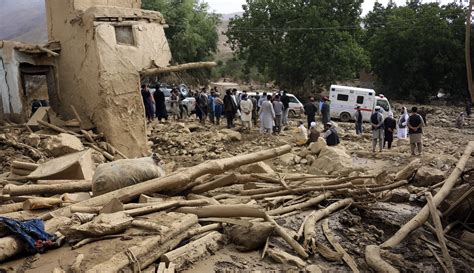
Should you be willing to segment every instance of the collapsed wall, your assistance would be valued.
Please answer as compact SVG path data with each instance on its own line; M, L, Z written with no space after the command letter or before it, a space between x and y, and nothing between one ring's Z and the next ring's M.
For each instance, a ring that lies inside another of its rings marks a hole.
M164 19L159 12L136 9L142 4L137 0L46 0L49 41L60 41L62 50L58 60L60 95L60 112L72 117L71 104L77 109L85 126L96 126L99 131L103 132L108 142L128 156L141 156L147 153L146 123L140 89L140 78L139 71L152 66L167 67L172 56L164 32Z

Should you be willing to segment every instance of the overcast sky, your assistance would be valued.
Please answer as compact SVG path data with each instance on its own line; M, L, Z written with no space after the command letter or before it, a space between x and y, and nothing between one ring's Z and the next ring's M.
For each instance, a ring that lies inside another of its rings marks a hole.
M224 14L242 11L242 4L247 2L244 0L203 0L210 5L211 9L216 11L218 13ZM367 14L373 7L375 0L365 0L363 4L363 15ZM404 5L406 2L406 0L393 0L398 5ZM459 0L441 0L442 3L455 2L459 2ZM379 0L382 4L386 5L390 0ZM435 0L429 1L431 0L426 0L423 2L436 2ZM463 2L467 2L469 0L462 0Z

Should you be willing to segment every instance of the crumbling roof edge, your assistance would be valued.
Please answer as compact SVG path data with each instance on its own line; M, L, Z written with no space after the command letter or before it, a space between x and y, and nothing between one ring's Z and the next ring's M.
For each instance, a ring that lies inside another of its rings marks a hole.
M43 45L37 44L31 44L18 41L10 40L0 40L0 49L7 48L9 48L17 50L21 52L32 54L43 54L45 53L52 56L56 56L60 55L52 50L60 50L60 44L58 49L58 44L57 42L51 42L47 44ZM54 43L54 47L50 49L50 45L52 44Z
M165 24L164 18L160 12L156 11L147 10L130 8L114 7L106 6L94 6L89 8L84 12L83 16L92 17L96 19L105 18L116 18L122 20L126 20L131 18L136 19L145 19L163 24Z

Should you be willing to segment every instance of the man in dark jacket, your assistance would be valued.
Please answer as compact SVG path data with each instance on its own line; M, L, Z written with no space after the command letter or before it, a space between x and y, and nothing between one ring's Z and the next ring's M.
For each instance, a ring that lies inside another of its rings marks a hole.
M356 108L356 112L354 116L355 118L355 127L356 133L357 135L361 135L363 132L363 115L360 109L361 107L358 105Z
M323 136L328 146L337 146L340 142L340 140L336 129L331 122L327 122L329 123L325 124L325 128L326 130Z
M168 116L165 103L165 96L161 89L157 85L156 90L153 95L155 103L155 107L156 117L157 117L159 122L163 119L167 120L168 118Z
M425 125L424 121L421 115L417 113L418 111L417 107L413 107L412 112L408 119L407 125L409 130L409 136L410 140L411 152L412 155L416 155L416 150L418 151L418 155L422 153L422 145L423 147L422 140L423 128Z
M323 124L328 124L326 123L330 122L330 104L329 99L328 97L324 97L323 101L324 101L321 107L321 116Z
M395 130L397 123L395 119L393 117L393 113L391 112L389 112L387 118L385 118L384 123L384 143L383 147L385 148L385 143L389 144L387 145L388 149L391 149L393 140L393 134Z
M282 124L283 126L287 126L288 125L288 121L289 107L290 100L289 96L288 96L286 91L283 91L283 95L282 95L280 100L283 104L284 108L284 110L282 118Z
M316 105L315 103L315 99L312 95L310 98L309 96L309 102L304 106L304 110L305 114L307 117L308 128L310 128L312 122L315 122L315 116L318 110Z
M224 103L224 113L226 117L227 121L227 128L231 128L234 127L234 118L237 111L237 107L236 103L232 97L232 94L230 89L226 90L226 94L223 99Z

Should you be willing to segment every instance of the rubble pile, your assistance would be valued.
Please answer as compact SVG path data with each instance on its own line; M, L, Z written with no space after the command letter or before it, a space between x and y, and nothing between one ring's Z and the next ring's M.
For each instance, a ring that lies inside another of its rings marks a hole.
M290 129L277 136L263 136L255 132L245 133L235 129L224 129L211 125L199 125L195 122L150 124L149 139L152 156L127 160L96 133L55 124L48 119L41 122L33 134L27 127L3 128L0 137L3 148L1 155L9 162L4 165L0 180L0 268L7 271L34 270L45 272L115 272L119 271L168 272L198 272L257 269L262 270L297 270L309 272L336 271L439 271L441 267L461 271L468 271L473 267L471 214L474 195L471 156L474 142L450 138L449 145L440 144L438 154L429 152L419 158L410 158L404 143L382 153L367 153L371 144L370 134L360 137L353 134L353 125L348 123L336 124L343 143L335 147L328 147L322 138L307 147L291 146L292 134ZM445 141L437 137L426 142Z

